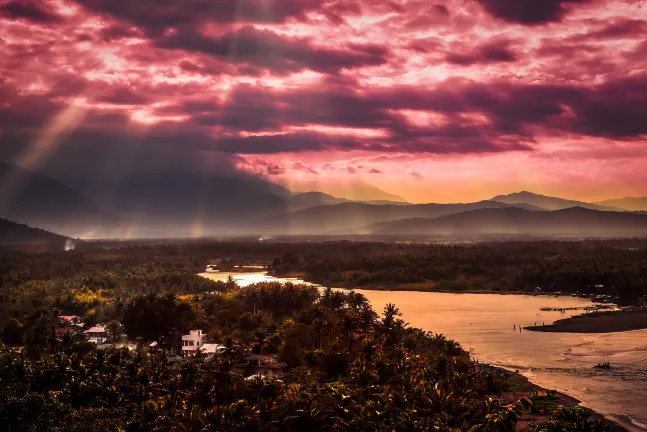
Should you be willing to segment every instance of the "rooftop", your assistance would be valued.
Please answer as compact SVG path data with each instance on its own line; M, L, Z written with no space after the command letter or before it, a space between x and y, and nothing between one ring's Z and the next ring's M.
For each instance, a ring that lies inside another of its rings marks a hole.
M106 327L102 325L98 325L93 327L92 327L85 331L83 332L87 334L90 333L105 333L106 331Z

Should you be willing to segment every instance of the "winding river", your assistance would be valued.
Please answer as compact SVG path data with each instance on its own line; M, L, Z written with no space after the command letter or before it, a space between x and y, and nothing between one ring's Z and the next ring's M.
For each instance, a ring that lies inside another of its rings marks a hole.
M589 306L592 302L581 298L513 295L373 291L357 290L366 297L378 313L389 303L395 303L403 313L403 317L410 325L445 335L460 342L462 346L472 352L472 356L482 362L518 371L539 385L563 392L581 400L583 405L625 425L630 430L647 431L647 330L600 334L547 333L526 331L519 332L519 326L547 323L579 313L578 311L556 312L541 311L541 307L564 308ZM304 283L300 280L275 278L261 273L220 273L208 272L201 275L216 280L226 280L230 275L242 286L264 281ZM609 361L614 368L609 371L596 370L592 366Z

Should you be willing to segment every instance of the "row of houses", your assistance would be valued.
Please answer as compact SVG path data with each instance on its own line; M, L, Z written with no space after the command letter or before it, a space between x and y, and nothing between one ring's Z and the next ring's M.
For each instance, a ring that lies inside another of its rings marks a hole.
M58 316L62 326L57 329L57 336L61 337L66 333L73 335L81 333L86 337L88 341L101 346L105 345L109 337L106 325L100 324L93 326L86 330L83 330L83 322L81 318L77 316ZM198 352L202 355L209 357L221 353L226 350L225 346L220 344L207 342L207 334L200 330L190 330L189 334L181 336L181 351L182 357L186 358L196 356ZM287 366L285 363L278 362L275 356L261 355L251 355L244 358L244 363L236 366L252 371L252 377L256 376L265 377L273 377L282 376ZM158 342L154 342L149 345L150 350L158 348Z

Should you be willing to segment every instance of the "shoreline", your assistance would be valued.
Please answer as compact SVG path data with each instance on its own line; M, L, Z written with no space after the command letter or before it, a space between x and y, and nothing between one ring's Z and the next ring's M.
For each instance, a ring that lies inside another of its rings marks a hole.
M541 332L568 333L612 333L647 329L647 307L636 310L620 310L614 311L599 309L592 312L587 312L583 310L581 314L558 320L549 325L531 326L522 327L526 330ZM552 293L538 292L529 293L522 291L467 290L459 291L435 289L417 289L404 286L384 287L342 287L336 287L335 289L352 290L406 292L442 293L449 294L474 294L507 295L539 297L568 298L578 298L591 301L591 298L586 296L556 295ZM314 282L303 281L306 283L317 284ZM316 284L320 287L326 285Z
M530 326L524 327L525 330L541 332L566 333L609 333L640 330L647 329L647 309L638 309L601 312L592 312L558 320L551 324L538 326Z
M471 288L460 290L442 289L420 283L385 285L350 286L343 284L337 283L334 288L340 289L351 290L382 291L405 292L443 293L454 294L487 294L510 295L521 295L543 297L553 297L558 298L562 297L575 298L579 298L592 301L592 295L577 295L546 292L542 291L538 292L534 291L530 292L518 289L503 291L491 289L479 289ZM278 278L294 278L302 280L305 283L318 285L324 287L329 284L323 283L305 280L303 274L295 273L290 273L278 275L271 274L267 271L266 275Z
M528 378L518 371L499 366L488 366L492 369L507 377L506 381L516 380L521 382L537 391L543 391L550 394L556 398L554 401L556 405L569 406L578 406L587 410L591 415L591 419L599 421L611 427L613 431L624 432L643 432L644 430L634 425L630 419L611 419L603 415L588 407L581 405L582 401L563 392L547 389L534 383ZM545 421L549 417L531 414L520 416L517 429L520 430L532 423Z

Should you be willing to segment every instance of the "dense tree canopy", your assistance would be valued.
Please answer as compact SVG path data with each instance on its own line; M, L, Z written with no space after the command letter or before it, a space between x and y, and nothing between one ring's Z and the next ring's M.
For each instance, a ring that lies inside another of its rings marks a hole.
M7 431L204 431L303 431L326 430L351 431L513 431L519 414L531 409L525 401L502 405L490 396L505 392L505 382L475 364L458 344L439 335L408 327L395 305L388 305L379 317L361 294L294 284L262 283L243 288L195 276L210 262L267 263L275 274L301 272L308 279L333 284L374 287L431 281L456 289L479 286L495 286L502 290L541 284L550 290L605 284L599 291L632 285L644 293L645 251L611 243L554 243L453 246L334 243L308 244L198 243L175 246L149 245L66 253L0 255L0 326L4 343L0 345L0 425ZM129 339L141 342L137 349L98 348L79 335L61 334L61 315L81 315L87 327L102 322L113 341L124 331ZM221 353L207 359L202 356L178 361L161 349L149 351L147 342L156 340L162 348L178 347L181 332L194 328L205 330L209 341L225 346ZM244 379L251 372L240 364L249 353L273 355L287 364L288 374L280 379ZM589 420L585 411L557 411L545 425L534 425L528 429L557 431L606 430L604 425Z

